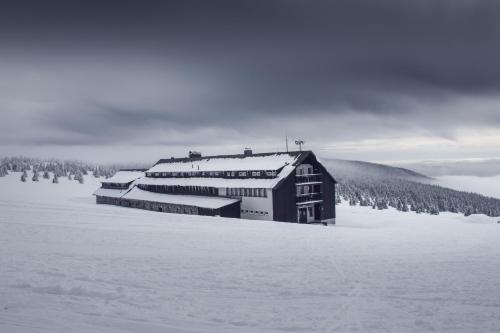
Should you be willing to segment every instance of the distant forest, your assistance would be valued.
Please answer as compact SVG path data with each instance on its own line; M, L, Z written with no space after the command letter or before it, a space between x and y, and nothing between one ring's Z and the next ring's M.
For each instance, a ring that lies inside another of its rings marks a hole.
M25 157L8 157L0 159L0 177L7 175L10 172L22 172L21 181L25 181L28 177L34 181L37 181L39 177L49 178L49 172L55 180L61 177L67 177L78 181L83 182L83 175L91 174L96 177L104 177L108 178L115 174L120 168L120 166L108 166L88 163L80 161L68 160L63 161L56 159L42 159Z
M364 162L337 160L327 160L323 162L338 182L336 202L343 200L348 201L350 205L370 206L375 209L385 209L392 207L403 212L413 211L417 213L424 213L437 215L441 212L447 212L460 213L466 216L473 214L483 214L493 217L500 217L500 199L493 198L474 193L458 191L431 184L432 179L425 176L406 169L390 167L385 165Z

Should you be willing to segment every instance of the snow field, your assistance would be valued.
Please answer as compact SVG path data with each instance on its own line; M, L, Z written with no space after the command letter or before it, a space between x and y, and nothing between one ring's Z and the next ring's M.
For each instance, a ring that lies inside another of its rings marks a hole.
M343 204L338 207L337 225L331 227L167 214L96 204L91 194L100 184L92 177L86 177L84 185L60 177L60 185L41 178L39 183L19 182L19 173L0 178L0 332L330 332L492 332L500 330L500 228L495 219L476 215L468 217L451 213L434 216L350 206Z

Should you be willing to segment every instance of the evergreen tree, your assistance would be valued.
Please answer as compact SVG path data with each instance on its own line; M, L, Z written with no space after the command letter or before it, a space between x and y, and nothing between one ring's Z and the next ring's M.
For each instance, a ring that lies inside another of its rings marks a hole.
M34 170L33 173L32 181L38 182L39 180L39 175L37 170Z

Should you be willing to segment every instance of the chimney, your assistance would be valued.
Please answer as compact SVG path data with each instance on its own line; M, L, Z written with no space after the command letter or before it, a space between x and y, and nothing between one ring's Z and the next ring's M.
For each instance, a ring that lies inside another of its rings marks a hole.
M248 156L252 156L252 149L250 148L245 148L244 151L244 156L246 157Z
M201 158L202 156L201 152L193 151L189 151L189 158Z

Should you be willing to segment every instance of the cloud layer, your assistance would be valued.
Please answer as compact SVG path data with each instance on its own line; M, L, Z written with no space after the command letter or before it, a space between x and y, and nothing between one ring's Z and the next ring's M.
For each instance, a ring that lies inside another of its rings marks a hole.
M496 1L383 1L343 1L209 1L116 1L69 1L17 2L0 8L0 108L4 121L0 125L1 145L155 145L169 147L214 147L226 145L252 145L266 149L273 149L285 134L304 137L314 149L334 151L345 142L354 147L370 140L413 139L416 147L420 138L463 142L462 133L490 131L500 128L499 94L500 90L500 3ZM485 138L483 150L498 148Z

